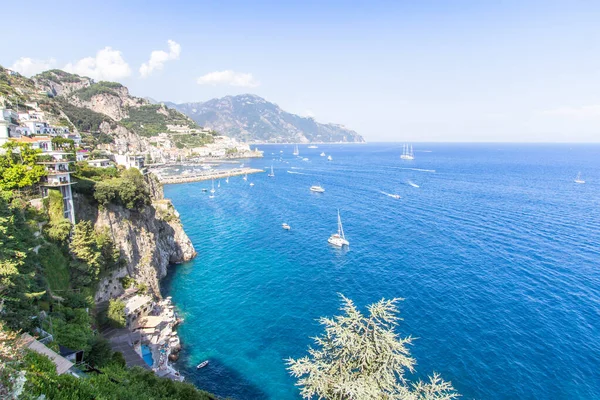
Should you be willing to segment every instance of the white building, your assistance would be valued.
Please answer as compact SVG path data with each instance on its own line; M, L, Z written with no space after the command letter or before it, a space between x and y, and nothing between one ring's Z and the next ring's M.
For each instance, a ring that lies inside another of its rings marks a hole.
M127 168L136 168L140 170L144 169L144 163L145 157L141 155L131 155L127 154L123 155L118 154L114 155L115 161L118 165L121 165Z
M114 162L109 159L96 159L94 160L89 160L87 161L89 165L94 167L101 168L107 168L112 167L114 166Z

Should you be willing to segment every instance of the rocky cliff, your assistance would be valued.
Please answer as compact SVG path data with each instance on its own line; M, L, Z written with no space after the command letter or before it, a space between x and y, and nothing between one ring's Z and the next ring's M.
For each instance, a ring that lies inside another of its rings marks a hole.
M338 124L325 124L317 122L312 118L299 116L282 110L278 105L252 94L246 94L235 96L228 96L218 99L214 99L201 103L185 103L179 104L165 103L190 117L198 124L244 141L283 143L336 142L364 142L363 138L356 132Z
M95 297L96 302L102 302L122 294L124 290L118 278L129 276L135 279L137 283L145 283L152 294L160 298L159 280L165 276L169 265L180 263L191 260L196 254L194 247L184 231L177 212L170 201L162 198L162 187L150 185L153 200L151 205L135 211L127 209L121 206L109 204L105 207L100 207L87 197L82 195L76 195L75 200L76 214L80 220L84 219L92 221L97 230L108 230L114 241L119 247L123 265L100 280Z

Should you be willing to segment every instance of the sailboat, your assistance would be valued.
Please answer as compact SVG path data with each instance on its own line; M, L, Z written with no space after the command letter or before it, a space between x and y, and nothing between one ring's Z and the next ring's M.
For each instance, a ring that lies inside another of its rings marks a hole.
M298 146L296 143L294 150L293 155L297 156L299 155L299 151Z
M247 174L245 174L245 176L243 178L244 181L247 181L248 177L247 179Z
M403 153L400 158L406 160L414 160L414 154L412 145L403 144Z
M273 177L275 176L274 173L273 169L273 165L271 165L271 171L268 175L269 177Z
M332 161L332 158L330 154L327 158L328 161Z
M332 234L328 240L328 243L338 247L349 246L349 242L347 241L345 237L341 220L340 214L338 208L338 232L334 234Z
M323 152L321 152L320 156L323 157L325 157L327 155Z
M220 188L220 181L219 179L217 187Z
M580 171L577 175L576 179L574 181L575 183L580 184L584 184L585 182L585 180L581 179L581 173Z
M227 177L225 181L228 185L229 182L229 177Z
M214 178L212 181L212 189L211 187L210 193L214 194L216 191L214 185Z

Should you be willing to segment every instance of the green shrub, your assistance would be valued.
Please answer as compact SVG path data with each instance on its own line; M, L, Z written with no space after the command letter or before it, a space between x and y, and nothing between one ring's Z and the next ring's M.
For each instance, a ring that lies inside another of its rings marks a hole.
M119 204L131 210L136 210L146 205L150 204L150 194L142 174L134 167L124 171L120 178L113 178L97 183L95 188L94 197L99 204L104 205L111 203Z
M124 289L127 289L131 287L135 284L135 280L133 278L129 276L126 276L119 279Z
M111 299L109 302L109 306L107 312L107 318L110 325L116 328L121 328L125 327L126 323L125 314L125 304L119 300Z

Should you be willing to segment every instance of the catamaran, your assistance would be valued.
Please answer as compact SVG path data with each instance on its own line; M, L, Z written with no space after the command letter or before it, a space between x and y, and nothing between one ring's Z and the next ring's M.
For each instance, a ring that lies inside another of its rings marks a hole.
M325 189L319 185L314 185L310 187L310 191L314 192L321 193L325 192Z
M273 165L271 165L271 171L269 175L268 173L268 177L273 177L275 176L274 173L273 169Z
M577 175L576 179L574 181L575 183L580 184L584 184L585 182L585 180L581 179L581 173L580 171Z
M216 191L214 185L214 178L212 181L212 187L210 191L213 195Z
M345 237L341 220L340 214L338 208L338 231L336 234L332 234L328 240L328 243L338 247L343 247L344 245L349 246L349 242L347 241Z
M294 150L293 155L297 156L301 153L299 153L298 145L295 145L295 146Z
M402 159L409 160L414 160L414 154L412 145L403 144L403 153L400 158Z

